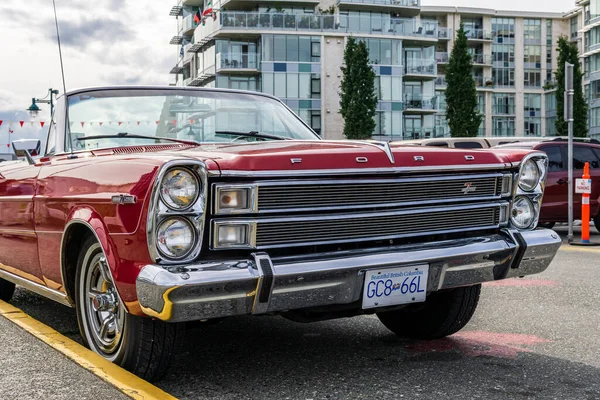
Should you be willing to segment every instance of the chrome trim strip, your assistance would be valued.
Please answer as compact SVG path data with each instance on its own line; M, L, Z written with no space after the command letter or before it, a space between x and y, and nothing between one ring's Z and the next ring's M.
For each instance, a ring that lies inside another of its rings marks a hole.
M236 184L212 183L212 193L214 200L213 215L230 215L234 214L238 215L251 213L264 214L310 211L326 211L352 208L357 209L369 209L375 206L388 208L402 206L414 206L430 204L441 204L462 202L498 200L502 197L512 196L512 192L490 196L466 196L443 199L438 199L387 203L355 204L334 206L278 208L274 209L259 209L258 196L262 187L269 188L280 186L284 191L286 187L298 185L315 186L374 184L384 184L430 182L436 182L444 183L461 180L475 179L512 177L512 174L492 173L482 173L484 174L464 175L430 176L403 178L381 178L364 180L358 179L348 179L330 180L326 179L318 180L314 179L306 180L293 179L289 180L257 181L247 184ZM251 210L236 210L232 212L225 212L225 210L219 210L217 205L218 191L220 187L244 188L249 187L255 189Z
M437 207L433 208L427 207L406 209L387 212L364 213L337 215L286 217L252 218L239 218L234 220L212 219L210 231L212 250L237 249L268 249L341 243L360 242L379 240L396 239L408 237L415 237L432 234L432 232L423 232L391 235L374 236L365 238L351 238L323 241L309 241L261 246L257 245L256 238L259 223L276 223L287 222L292 228L294 222L338 220L374 217L379 217L416 214L430 212L470 210L488 208L496 208L507 207L509 203L503 200L502 202L470 204L464 204L447 207ZM218 226L223 224L245 224L249 226L249 244L242 246L216 247L216 239ZM456 232L464 232L499 228L500 224L468 228L450 229L433 232L435 234L442 234Z
M13 283L17 285L21 286L30 291L38 294L49 299L57 302L69 307L74 307L74 305L67 295L58 291L49 288L21 277L13 274L2 269L0 269L0 278L4 279Z
M472 209L499 207L504 204L509 204L505 201L500 202L492 202L468 204L462 204L453 206L441 207L419 207L385 212L353 213L340 215L336 214L332 215L303 216L283 217L246 218L238 218L234 220L218 219L212 220L221 223L248 223L252 222L261 223L284 222L324 221L329 220L337 220L361 218L366 218L376 216L380 217L389 216L413 214L427 212L431 212L450 211Z
M406 167L386 168L359 168L337 169L305 170L293 170L294 177L301 176L357 175L374 174L416 173L423 172L442 172L465 171L473 170L474 171L500 169L508 169L513 166L508 163L500 163L496 164L483 164L461 165L435 166ZM275 170L253 171L231 170L222 170L218 176L229 177L289 177L292 172L288 170Z
M363 141L351 140L344 140L343 143L350 143L373 146L383 151L386 155L391 163L391 164L395 164L394 155L391 148L389 143L384 141L368 140ZM336 143L330 140L325 143Z
M257 181L253 182L259 186L268 186L307 185L326 185L349 184L374 183L405 183L429 181L449 181L465 179L467 178L472 179L482 178L501 177L505 175L501 173L481 173L483 174L463 175L446 175L430 176L403 178L377 178L365 180L366 179L341 179L331 180L323 179L301 180L297 179L283 180Z
M19 235L23 236L34 237L37 235L36 231L32 230L11 229L9 228L0 228L0 234L10 234Z
M163 164L154 181L150 197L146 231L148 248L151 259L162 264L173 264L191 261L199 255L202 247L207 208L208 196L208 188L207 169L205 163L199 160L187 159L180 159L176 160L172 160ZM173 216L181 216L187 218L196 230L196 244L191 252L184 258L175 260L171 260L160 255L156 246L156 231L162 220ZM183 211L176 211L168 208L161 199L160 190L160 186L167 171L176 166L186 167L196 174L198 179L202 186L199 194L194 204Z

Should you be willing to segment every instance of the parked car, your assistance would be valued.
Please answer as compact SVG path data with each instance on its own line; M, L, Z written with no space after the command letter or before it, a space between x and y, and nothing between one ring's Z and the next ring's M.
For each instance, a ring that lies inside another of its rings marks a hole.
M496 147L499 148L536 150L545 152L549 159L549 168L540 217L540 225L551 228L557 223L568 222L568 139L564 137L550 137L548 138L539 138L534 141L510 144ZM590 198L590 214L596 228L600 232L600 141L587 138L576 138L573 147L573 178L581 178L585 162L590 162L590 173L592 180L592 192ZM573 213L574 219L581 219L581 194L573 194Z
M488 148L500 145L525 141L531 141L533 137L441 137L439 138L422 139L393 142L391 143L394 144L428 146L469 149Z
M180 322L215 320L242 315L281 315L295 321L309 322L374 313L386 327L399 336L426 339L451 335L465 326L477 307L482 282L518 277L545 271L562 243L554 231L536 228L548 161L543 152L517 149L494 152L389 145L385 142L323 141L279 100L266 94L227 90L171 87L117 87L74 90L58 98L43 156L34 158L26 141L12 143L21 161L0 164L0 298L8 302L16 284L75 309L84 344L100 355L147 379L159 379L171 360ZM194 346L210 344L198 339Z

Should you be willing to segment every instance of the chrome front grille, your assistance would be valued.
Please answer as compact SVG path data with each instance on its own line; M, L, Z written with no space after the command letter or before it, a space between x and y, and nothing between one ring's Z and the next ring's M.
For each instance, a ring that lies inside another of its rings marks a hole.
M261 182L257 184L258 200L257 209L258 213L296 211L378 207L387 207L473 201L478 200L492 200L501 198L503 174L478 174L479 175L443 176L399 179L341 180L325 180L302 182Z
M501 207L506 207L506 203L486 204L480 205L467 205L442 208L410 209L392 212L318 216L277 219L257 219L252 222L255 226L255 249L323 244L400 238L404 237L446 233L457 231L467 231L479 229L492 229L500 226Z

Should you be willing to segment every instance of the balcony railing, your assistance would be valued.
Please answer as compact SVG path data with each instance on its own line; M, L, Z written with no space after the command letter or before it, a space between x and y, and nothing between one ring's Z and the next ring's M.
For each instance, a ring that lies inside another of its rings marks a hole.
M445 75L438 75L435 81L435 85L438 86L446 86L447 84L446 80L445 79Z
M471 54L472 58L473 64L484 65L491 65L492 63L492 56L487 54Z
M443 39L449 40L450 38L451 30L450 28L442 27L438 27L438 39L445 40Z
M496 137L508 137L515 136L515 132L516 133L514 128L504 128L502 129L498 128L494 128L492 132L492 135Z
M263 30L322 31L333 31L345 33L361 33L391 35L430 38L437 38L437 24L432 22L421 23L415 19L407 18L375 17L367 18L356 15L313 15L270 13L242 12L231 12L227 11L219 13L221 29L238 29L242 30L255 29Z
M554 80L544 80L543 90L551 90L556 89L557 85L557 82Z
M194 16L195 15L191 14L182 19L182 25L180 33L183 35L190 35L193 31L198 25L193 19Z
M405 74L410 75L437 75L437 63L433 60L425 60L405 59Z
M427 97L417 95L407 94L404 97L404 110L436 110L437 96Z
M436 55L436 62L439 63L447 63L449 60L449 53L447 52L436 52L435 57Z
M367 4L380 5L388 6L405 7L420 7L420 0L338 0L338 4L341 3Z
M467 39L478 40L492 40L492 32L488 30L478 29L469 29L465 28L466 32Z
M492 77L485 77L480 75L476 75L474 76L476 87L479 88L493 88L495 85L493 80Z
M515 105L492 105L492 113L495 115L515 115Z
M436 133L436 128L406 128L402 134L402 140L409 140L424 139L438 137L442 137L444 133Z
M258 60L258 53L217 53L216 61L217 59L216 69L217 71L228 70L258 70L259 61Z

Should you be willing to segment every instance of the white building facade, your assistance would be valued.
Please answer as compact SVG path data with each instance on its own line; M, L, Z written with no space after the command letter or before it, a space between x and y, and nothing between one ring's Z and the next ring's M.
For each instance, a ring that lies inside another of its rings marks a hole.
M444 74L456 31L462 21L468 32L468 46L473 58L480 110L485 117L478 133L483 136L544 136L553 134L556 108L553 72L556 68L556 46L559 35L570 35L571 23L570 15L540 12L513 12L474 8L448 7L421 7L420 0L300 0L277 1L219 0L212 4L199 0L183 0L170 11L178 23L178 34L170 41L180 49L176 65L171 71L176 77L176 85L184 85L255 90L272 94L280 98L316 131L327 139L343 139L343 121L339 112L339 95L344 47L348 36L364 39L368 46L373 67L377 75L376 90L379 98L374 139L397 140L449 136L449 131L445 119ZM201 17L199 23L194 22L194 15Z

